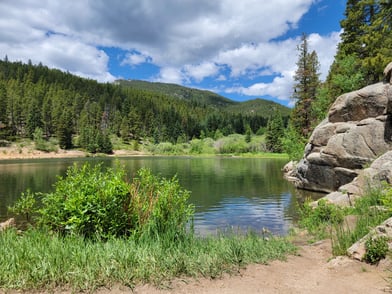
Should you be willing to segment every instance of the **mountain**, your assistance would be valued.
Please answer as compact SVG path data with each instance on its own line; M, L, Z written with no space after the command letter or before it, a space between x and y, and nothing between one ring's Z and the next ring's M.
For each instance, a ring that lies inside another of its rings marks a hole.
M226 107L226 111L234 113L241 113L245 115L257 115L265 117L269 117L273 115L277 111L279 111L283 117L287 117L290 115L291 109L275 102L259 98L255 99L237 103Z
M150 82L138 80L118 80L114 83L122 86L154 93L163 94L173 98L176 98L191 101L199 105L202 105L215 107L233 114L241 114L251 116L256 115L268 118L277 110L281 113L283 117L287 117L290 115L291 109L275 102L259 98L243 102L237 102L210 91L186 87L175 84L155 82Z
M210 91L186 87L175 84L155 82L150 82L138 80L117 80L115 83L123 86L146 91L151 92L167 95L173 97L192 101L207 105L219 107L225 107L237 103L227 98Z

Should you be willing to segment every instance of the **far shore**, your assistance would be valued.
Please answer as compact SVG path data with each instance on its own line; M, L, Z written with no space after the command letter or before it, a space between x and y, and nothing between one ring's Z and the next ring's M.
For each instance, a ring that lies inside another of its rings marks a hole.
M112 154L92 154L81 150L73 149L68 150L60 149L54 152L47 152L38 150L34 148L32 144L22 147L14 145L7 147L0 147L0 161L32 159L72 158L95 157L127 157L146 156L150 156L155 155L148 152L142 151L128 150L124 149L114 150ZM178 156L220 156L238 158L244 157L271 158L288 158L286 154L263 153L257 154L251 154L247 153L242 155L226 154L221 155L217 154L202 154L198 155L194 154L191 155L187 154L178 154ZM168 156L167 154L164 156Z
M98 155L93 155L87 152L82 151L74 149L70 150L66 150L60 149L55 152L46 152L34 149L30 147L0 147L0 160L29 159L38 159L61 158L76 158L94 156L100 156ZM146 156L150 154L144 152L128 150L114 150L112 154L108 155L106 154L101 156L109 157L113 157L140 156Z

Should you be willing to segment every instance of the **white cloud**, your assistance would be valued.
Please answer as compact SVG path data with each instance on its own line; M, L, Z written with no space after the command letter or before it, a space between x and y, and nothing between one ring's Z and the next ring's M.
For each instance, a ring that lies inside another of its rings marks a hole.
M176 68L172 67L163 67L165 68L161 68L159 75L153 80L157 82L173 83L178 84L182 84L185 78L182 72Z
M212 77L218 74L219 72L219 68L215 63L209 62L203 62L202 64L196 65L188 65L184 66L184 68L186 75L198 82L202 81L204 78L208 77Z
M115 78L108 70L109 56L99 48L106 47L120 48L128 53L122 61L122 65L136 66L147 62L158 67L160 71L154 80L176 83L200 82L207 77L215 77L217 81L227 82L244 77L255 80L254 85L233 87L227 90L247 94L276 96L282 99L287 98L292 85L291 74L295 68L297 39L289 39L278 42L270 41L281 36L297 26L299 21L316 0L276 0L272 1L246 0L237 1L229 0L189 0L185 1L173 0L144 0L136 1L110 0L98 0L94 1L84 0L56 1L46 0L0 0L0 53L8 56L10 60L18 60L38 62L102 81L109 81ZM338 33L325 37L315 34L309 35L309 44L317 50L322 67L322 77L324 77L333 59ZM278 75L269 83L260 83L256 78L274 74Z
M245 75L251 68L262 69L259 75L274 73L279 75L269 83L255 83L248 87L233 87L226 89L226 93L237 93L252 96L269 96L276 97L281 100L288 100L291 96L294 82L293 78L296 69L297 53L296 45L300 43L300 36L295 39L288 39L282 42L275 42L260 44L253 46L246 45L236 50L225 52L221 54L219 60L224 63L228 64L231 69L232 76ZM327 36L321 36L318 34L311 34L308 38L309 49L317 52L319 61L321 65L320 72L322 81L327 76L329 68L333 61L337 44L340 40L338 32L334 32Z
M134 66L147 62L149 62L150 58L146 55L141 53L131 52L133 53L128 53L125 58L121 61L121 65L127 65Z

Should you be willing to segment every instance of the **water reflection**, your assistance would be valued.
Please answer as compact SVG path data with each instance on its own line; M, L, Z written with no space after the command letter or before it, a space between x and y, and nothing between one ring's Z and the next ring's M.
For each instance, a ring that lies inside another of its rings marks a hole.
M286 234L297 215L297 201L306 196L297 196L294 187L282 178L281 169L286 160L272 159L217 158L157 157L119 158L120 163L127 169L129 175L133 175L139 169L143 167L150 168L153 173L168 177L177 176L182 186L192 192L190 200L196 207L195 222L195 228L198 234L214 233L218 230L230 227L243 230L250 228L257 231L266 228L276 234ZM58 176L63 176L69 166L75 163L81 164L87 161L93 164L102 163L106 166L115 166L115 160L111 158L85 158L83 159L57 159L4 162L0 163L0 220L7 217L6 207L13 204L23 191L29 188L33 191L47 192L52 190ZM309 195L314 198L320 195Z

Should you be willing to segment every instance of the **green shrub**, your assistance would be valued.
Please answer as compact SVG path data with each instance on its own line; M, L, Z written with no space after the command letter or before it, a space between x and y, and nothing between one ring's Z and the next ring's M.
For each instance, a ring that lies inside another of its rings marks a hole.
M72 234L81 235L89 238L96 237L105 239L114 236L125 236L133 234L141 235L147 232L157 235L175 232L176 234L185 232L186 225L193 215L193 207L187 203L189 192L181 188L176 177L169 180L152 175L149 170L141 169L130 184L125 180L125 171L118 166L114 169L107 169L103 171L100 165L93 167L86 164L81 167L75 165L68 169L66 177L59 179L55 186L55 192L42 194L42 206L38 211L38 223L54 231L64 234Z
M378 263L381 259L385 258L388 251L388 238L384 236L380 236L382 237L373 238L369 238L365 243L366 252L364 256L364 260L370 264L374 264Z
M33 137L35 145L35 149L46 152L56 152L58 151L57 142L51 141L46 141L43 137L43 131L40 127L36 128L33 134Z
M40 224L47 226L52 230L68 234L77 234L89 237L96 235L104 237L115 235L125 235L129 233L127 210L128 192L129 188L127 183L124 180L124 170L118 168L117 170L109 169L102 173L100 164L92 167L87 164L80 168L76 165L68 169L66 177L60 178L55 185L55 191L52 193L43 194L42 202L42 206L39 210L39 216L38 220Z
M300 209L300 218L299 225L307 229L309 233L314 234L319 238L325 238L327 234L327 230L328 226L340 224L343 222L344 216L344 210L336 205L329 203L326 200L322 199L318 201L317 207L313 208L308 201Z
M9 206L8 209L11 213L18 215L23 215L26 219L26 221L30 222L30 218L36 211L36 198L34 193L33 193L29 190L27 190L24 194L23 192L20 198L19 198L13 206Z
M245 139L243 135L233 134L235 135L230 135L227 137L222 138L215 142L215 147L217 148L217 152L221 154L232 154L245 153L249 151L249 149L248 145L245 141Z
M178 180L175 176L170 180L157 177L151 174L151 171L147 169L140 169L136 178L134 178L130 188L130 214L137 230L136 234L141 235L146 234L150 237L168 233L181 234L185 233L186 225L192 218L194 211L193 205L187 204L190 192L180 187Z

